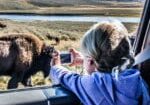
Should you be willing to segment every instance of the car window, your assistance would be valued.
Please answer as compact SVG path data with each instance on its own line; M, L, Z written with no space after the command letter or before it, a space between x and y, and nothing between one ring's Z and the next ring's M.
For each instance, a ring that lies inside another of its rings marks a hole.
M19 33L22 34L32 34L36 36L41 40L48 44L50 44L56 48L62 51L67 50L72 47L78 49L79 49L80 45L80 39L83 35L91 26L97 22L101 21L105 21L109 20L110 21L114 20L121 21L125 25L129 32L129 35L134 39L136 36L137 28L140 21L141 12L142 12L145 0L0 0L0 35L6 35L4 36L15 34L15 35ZM7 61L11 61L12 57L5 62L2 58L0 61L2 62L0 65L0 90L7 90L7 86L9 81L13 75L10 75L13 71L13 66L11 66L12 69L7 69L12 64ZM51 80L48 78L44 79L42 72L38 72L31 77L32 85L35 86L47 85L51 85ZM30 51L28 53L23 50L26 50L22 48L22 52L26 55L24 58L28 62L32 59ZM6 48L6 52L2 50L5 49L4 45L9 45L9 42L7 41L4 43L0 41L0 43L4 44L2 48L1 48L0 54L5 53L10 50ZM80 73L83 69L80 67L72 68ZM25 88L20 82L18 88ZM1 70L6 68L8 72ZM9 76L3 76L8 74Z

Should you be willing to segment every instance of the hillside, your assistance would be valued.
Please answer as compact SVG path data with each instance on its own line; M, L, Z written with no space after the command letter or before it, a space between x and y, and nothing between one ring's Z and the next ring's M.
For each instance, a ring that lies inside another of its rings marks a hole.
M116 2L110 1L112 2L105 1L107 2L96 0L0 0L0 9L9 10L7 9L13 10L11 9L15 10L19 9L23 10L30 9L36 9L42 7L55 7L70 6L88 5L99 5L103 7L105 6L110 8L111 7L133 7L131 8L136 7L141 7L141 3L129 2Z
M143 4L139 2L121 2L107 1L91 0L0 0L0 13L4 13L4 14L8 13L21 14L32 14L49 15L51 14L54 15L94 15L113 16L139 16L142 10Z
M92 1L92 0L27 0L28 2L34 5L43 6L62 6L67 5L65 6L74 5L86 5L93 4L97 3Z
M117 3L112 0L113 1L102 0L104 1L100 0L26 0L27 2L36 6L43 6L47 7L52 6L70 6L85 5L105 5L105 6L107 5L109 7L113 7L118 6L123 7L131 7L129 6L136 7L141 6L141 5L140 3L136 4L138 3L128 2L119 2L117 6L117 4Z
M0 10L19 10L17 9L23 10L32 9L36 9L37 7L31 4L26 1L20 0L0 0Z

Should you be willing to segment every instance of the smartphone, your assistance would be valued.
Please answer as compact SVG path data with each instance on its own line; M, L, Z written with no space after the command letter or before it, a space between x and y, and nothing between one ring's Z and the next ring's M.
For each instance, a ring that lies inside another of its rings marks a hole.
M63 64L68 64L72 63L72 56L70 52L67 52L63 51L65 52L60 52L60 57L62 65Z

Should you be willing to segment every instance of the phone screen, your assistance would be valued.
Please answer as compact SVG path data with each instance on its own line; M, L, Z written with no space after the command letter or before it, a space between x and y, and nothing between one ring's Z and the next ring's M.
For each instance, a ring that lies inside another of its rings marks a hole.
M61 53L60 55L61 63L63 64L67 64L71 63L71 54L69 53Z

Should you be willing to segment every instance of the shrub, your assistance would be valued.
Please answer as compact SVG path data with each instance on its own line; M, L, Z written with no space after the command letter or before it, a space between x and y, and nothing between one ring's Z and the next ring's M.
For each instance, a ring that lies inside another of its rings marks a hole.
M67 35L63 35L59 38L62 40L66 40L65 41L69 40L69 37Z

